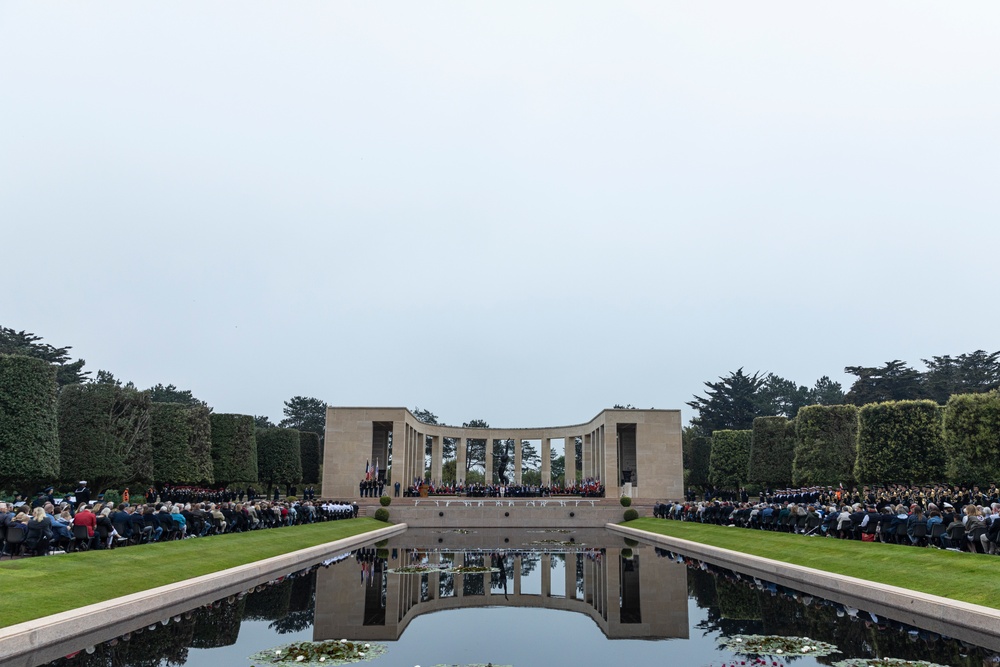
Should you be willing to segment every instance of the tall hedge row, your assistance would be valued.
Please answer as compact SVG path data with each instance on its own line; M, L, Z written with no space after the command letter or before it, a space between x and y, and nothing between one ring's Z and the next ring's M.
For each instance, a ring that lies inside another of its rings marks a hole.
M60 471L57 411L57 391L56 368L42 360L18 355L0 355L0 480L7 482L39 482L57 479Z
M720 489L735 489L741 486L746 482L752 439L752 430L718 430L711 435L711 450L709 468L709 482Z
M748 483L784 487L792 483L792 463L795 445L794 425L789 429L789 419L777 416L755 418L752 425L752 442L747 479Z
M898 401L868 404L861 407L858 414L858 443L855 476L860 483L919 483L941 480L945 475L945 460L942 427L942 410L938 404L929 400Z
M256 436L258 451L258 480L271 485L280 484L299 483L302 479L302 471L300 437L300 433L297 429L281 428L258 429Z
M302 470L302 482L306 484L318 484L320 481L319 477L320 471L320 438L318 434L313 432L303 431L300 434L300 451Z
M944 432L944 446L947 459L946 470L948 479L953 483L968 484L1000 480L1000 393L995 391L983 394L967 394L951 396L945 408L943 420Z
M709 467L711 448L711 441L707 436L685 434L683 441L683 450L684 466L688 473L686 483L691 486L701 486L709 483Z
M857 407L853 405L839 405L829 406L816 405L799 408L796 419L796 442L793 465L793 484L800 486L847 484L853 480L854 465L857 457Z
M151 403L149 393L111 384L66 385L59 394L58 415L61 461L64 473L73 477L63 481L70 483L83 478L95 488L102 489L114 483L126 484L153 481L153 466L150 425L151 421Z
M211 435L213 474L216 483L227 484L233 482L258 482L256 428L253 416L236 414L212 414L210 418L211 424Z
M152 403L151 435L155 478L159 481L175 484L209 484L214 482L211 453L211 425L208 408L202 405L189 405L177 403Z

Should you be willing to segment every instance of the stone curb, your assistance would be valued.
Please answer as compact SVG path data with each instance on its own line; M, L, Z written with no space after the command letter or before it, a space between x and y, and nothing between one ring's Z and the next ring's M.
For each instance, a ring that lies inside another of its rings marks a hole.
M68 652L103 642L143 627L158 623L162 619L240 592L311 563L373 541L384 539L406 531L407 525L402 523L228 569L93 604L0 629L0 655L4 666L31 667L59 658ZM113 582L113 574L109 574L109 581Z
M605 526L610 531L660 546L728 568L843 604L1000 652L1000 610L889 585L792 564L637 529L609 523Z

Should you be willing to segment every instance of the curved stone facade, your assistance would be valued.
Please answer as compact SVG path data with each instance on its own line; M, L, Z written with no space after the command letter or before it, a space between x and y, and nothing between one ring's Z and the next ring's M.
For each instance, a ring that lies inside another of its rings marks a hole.
M540 440L542 485L551 481L550 446L553 439L564 439L567 470L574 470L575 450L571 445L578 437L582 442L582 477L601 479L610 497L624 490L637 498L660 499L680 499L683 495L683 468L681 448L681 416L679 410L604 410L588 422L567 426L528 428L473 428L427 424L419 421L407 408L328 407L326 418L323 479L323 494L328 497L352 499L359 495L358 484L364 477L366 463L384 469L391 456L391 469L387 477L387 493L398 480L405 488L413 479L426 478L434 482L442 481L442 446L444 438L455 438L457 481L463 484L469 440L486 441L488 453L496 440L514 440L513 484L521 482L521 441ZM495 479L492 456L486 456L484 475L487 481ZM425 468L425 448L428 441L431 445L431 465Z

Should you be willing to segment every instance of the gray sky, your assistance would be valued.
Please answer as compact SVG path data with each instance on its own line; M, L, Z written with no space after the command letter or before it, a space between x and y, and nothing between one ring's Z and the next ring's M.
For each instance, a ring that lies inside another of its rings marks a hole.
M1 325L32 331L140 387L162 382L189 388L218 411L281 415L282 401L294 395L316 396L336 405L400 405L430 408L449 424L480 417L499 427L577 424L616 402L677 409L708 380L736 369L771 371L809 386L824 373L846 383L843 366L1000 348L996 302L1000 157L1000 6L996 3L568 3L365 2L61 3L0 1L0 320Z

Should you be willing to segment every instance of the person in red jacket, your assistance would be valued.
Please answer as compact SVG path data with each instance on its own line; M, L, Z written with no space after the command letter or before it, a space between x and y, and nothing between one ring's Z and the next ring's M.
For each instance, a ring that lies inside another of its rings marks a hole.
M96 525L96 516L90 511L91 507L85 504L81 504L78 508L73 520L73 525L81 525L87 527L89 537L93 537Z

